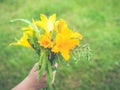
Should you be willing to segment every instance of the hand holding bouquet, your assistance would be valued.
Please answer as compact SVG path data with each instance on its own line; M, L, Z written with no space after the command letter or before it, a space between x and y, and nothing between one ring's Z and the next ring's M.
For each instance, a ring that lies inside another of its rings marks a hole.
M63 56L63 60L68 61L70 57L70 54L74 48L78 45L79 45L80 41L81 40L83 36L80 34L76 32L74 32L70 29L69 28L66 22L62 19L60 19L56 21L56 14L54 14L48 18L44 15L40 15L40 20L36 21L34 20L33 19L31 23L30 21L23 19L16 19L11 21L22 21L28 24L28 26L24 28L23 29L23 37L22 35L21 39L14 43L9 44L12 45L17 45L24 46L29 48L34 49L34 50L39 56L38 64L37 69L39 72L38 77L41 78L41 77L46 70L47 74L47 88L50 89L51 89L54 82L54 76L52 72L53 72L53 68L54 70L57 66L57 63L62 62L62 60L59 60L59 57ZM55 68L52 66L55 65Z

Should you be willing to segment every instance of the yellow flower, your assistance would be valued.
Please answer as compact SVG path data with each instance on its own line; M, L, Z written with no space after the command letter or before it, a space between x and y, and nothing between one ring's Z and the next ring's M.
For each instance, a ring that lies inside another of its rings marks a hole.
M40 46L43 46L45 48L51 48L53 46L53 42L51 40L51 35L49 34L50 35L47 34L43 34L45 35L41 35L39 42Z
M53 52L57 53L60 52L65 60L69 60L70 55L68 54L70 54L70 50L74 48L75 46L79 44L79 39L82 39L82 35L79 34L79 33L71 31L68 27L65 21L61 19L59 22L58 26L59 28L57 30L57 34L55 40L55 44L52 49L52 53Z
M11 45L18 45L27 47L31 48L31 46L28 41L28 35L32 35L33 34L32 29L32 27L30 26L26 27L28 28L23 28L24 32L23 30L23 35L20 40L17 41L19 42L14 43L9 44Z
M53 31L54 27L54 25L56 18L56 14L54 14L47 19L47 17L46 16L42 14L41 16L40 14L41 21L36 21L36 25L43 29L47 32L49 32Z

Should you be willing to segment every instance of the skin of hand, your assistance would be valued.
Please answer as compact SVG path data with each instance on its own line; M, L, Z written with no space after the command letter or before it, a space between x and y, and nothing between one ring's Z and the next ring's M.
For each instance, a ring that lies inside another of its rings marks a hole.
M38 90L42 88L45 88L46 86L46 71L41 78L41 79L38 80L37 78L38 72L36 69L37 65L37 63L36 63L31 70L28 76L20 83L11 90ZM51 83L52 84L54 84L56 72L56 70L54 70L53 73L53 79ZM53 67L53 68L57 68L58 66L57 62Z
M45 88L46 86L46 73L44 73L44 74L39 81L37 78L38 72L36 69L37 63L36 63L31 70L28 76L20 83L11 90L39 90L41 88Z

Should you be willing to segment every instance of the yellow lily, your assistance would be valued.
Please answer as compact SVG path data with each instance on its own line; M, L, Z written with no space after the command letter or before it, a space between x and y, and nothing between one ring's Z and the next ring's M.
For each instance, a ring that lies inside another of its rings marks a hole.
M54 27L54 25L56 18L56 14L54 14L47 19L47 18L43 13L41 16L40 14L41 21L36 21L36 25L43 29L47 32L49 32L53 31Z
M41 36L39 41L38 41L41 47L42 46L45 48L51 48L53 46L53 42L51 40L51 35L49 34L44 33L46 34L42 35Z
M24 32L23 30L23 35L20 40L17 41L19 42L14 43L9 44L11 45L18 45L27 47L31 48L31 46L28 41L28 35L32 35L33 34L32 29L32 27L30 26L26 27L28 28L23 28Z
M66 23L62 18L61 21L60 19L58 26L59 24L59 27L57 31L57 34L55 40L55 44L52 49L52 53L53 52L57 53L60 52L65 60L69 60L70 55L68 54L70 54L70 50L74 48L75 46L79 44L79 39L82 39L82 35L76 32L71 31L68 27Z

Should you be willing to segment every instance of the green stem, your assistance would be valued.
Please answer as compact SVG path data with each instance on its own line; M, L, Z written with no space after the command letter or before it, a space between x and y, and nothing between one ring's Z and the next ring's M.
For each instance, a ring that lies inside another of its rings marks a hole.
M47 80L47 84L46 82L47 86L44 90L54 90L54 88L52 84L51 83L53 78L53 74L52 65L49 59L49 53L50 53L48 49L46 49L42 48L41 51L39 61L39 65L41 65L41 68L39 70L39 77L40 79L45 71L47 72L47 78L46 76Z

